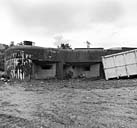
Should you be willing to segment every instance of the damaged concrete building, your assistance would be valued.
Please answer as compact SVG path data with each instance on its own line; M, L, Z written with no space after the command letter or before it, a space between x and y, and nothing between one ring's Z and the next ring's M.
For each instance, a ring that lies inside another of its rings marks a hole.
M122 51L126 51L128 49L116 50L105 50L102 48L82 48L71 50L73 49L66 49L46 48L29 45L20 45L22 46L17 46L11 47L5 51L5 70L8 76L12 79L18 79L22 80L31 79L48 79L55 78L59 79L76 78L80 77L93 78L104 78L104 72L103 70L101 57L108 54L115 53Z

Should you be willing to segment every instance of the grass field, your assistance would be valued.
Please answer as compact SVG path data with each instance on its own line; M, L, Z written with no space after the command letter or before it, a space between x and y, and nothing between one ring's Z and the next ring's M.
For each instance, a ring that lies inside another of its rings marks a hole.
M137 79L130 79L126 80L112 80L108 81L102 80L93 81L89 80L73 80L59 81L55 80L23 82L0 83L0 128L137 128Z

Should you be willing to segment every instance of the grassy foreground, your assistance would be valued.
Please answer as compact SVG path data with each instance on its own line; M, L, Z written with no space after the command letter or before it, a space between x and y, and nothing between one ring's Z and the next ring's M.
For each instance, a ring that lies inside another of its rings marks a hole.
M39 81L6 83L0 83L0 128L137 128L137 79L129 79L127 80L113 80L109 81L101 80L94 81L88 80L77 80L57 81L58 80Z

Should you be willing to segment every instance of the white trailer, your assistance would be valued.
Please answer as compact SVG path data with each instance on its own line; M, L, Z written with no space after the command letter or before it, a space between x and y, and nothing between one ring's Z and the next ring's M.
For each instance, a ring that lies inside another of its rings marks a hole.
M135 75L137 75L137 49L133 50L132 50L124 52L113 54L105 56L102 57L102 61L105 74L106 81L107 80L111 78L118 78L127 76L128 77Z

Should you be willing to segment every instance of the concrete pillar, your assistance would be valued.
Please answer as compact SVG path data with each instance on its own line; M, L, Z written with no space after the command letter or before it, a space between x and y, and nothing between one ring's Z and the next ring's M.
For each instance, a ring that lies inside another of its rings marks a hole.
M58 62L56 66L56 75L57 79L58 79L62 80L63 78L63 62L61 61L62 62Z

